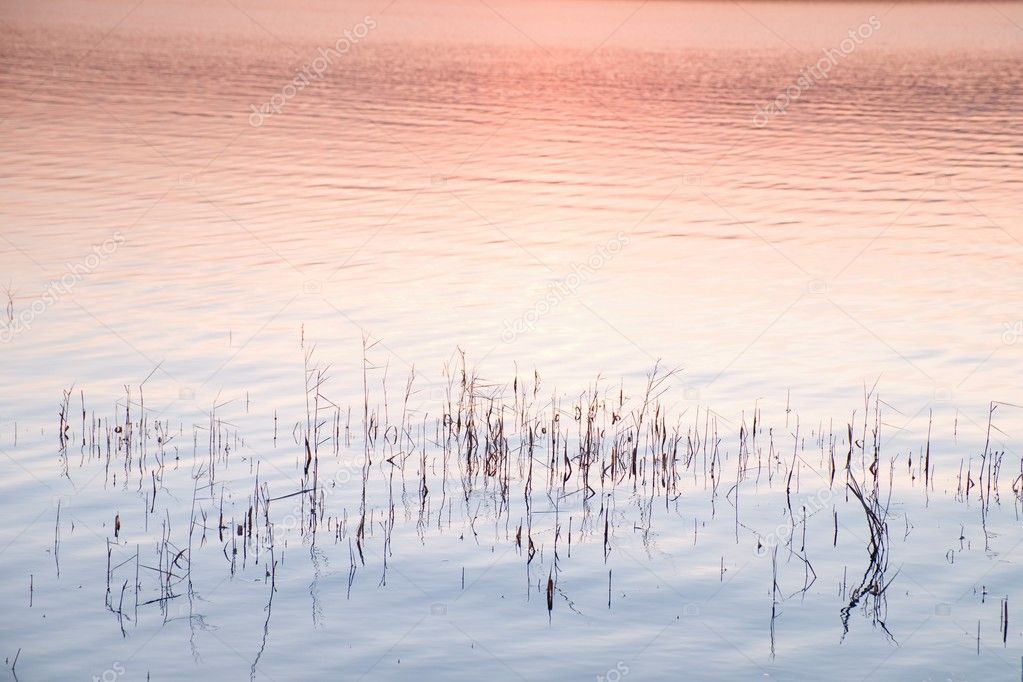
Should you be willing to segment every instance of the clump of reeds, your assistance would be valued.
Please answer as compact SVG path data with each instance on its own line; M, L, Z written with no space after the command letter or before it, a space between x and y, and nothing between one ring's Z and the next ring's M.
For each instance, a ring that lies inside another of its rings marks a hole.
M353 409L330 397L332 367L316 364L315 348L303 349L305 408L280 443L292 453L298 487L273 491L251 458L248 475L223 476L240 444L238 431L222 415L225 404L215 399L203 422L188 431L147 407L141 388L127 388L114 416L89 418L81 390L81 439L69 405L74 388L64 391L58 410L58 440L66 473L68 451L80 443L83 468L93 461L102 466L111 489L134 489L142 503L142 524L128 523L130 511L118 506L108 544L107 607L121 623L137 621L139 606L158 605L165 615L171 599L191 598L193 557L208 544L222 557L231 576L253 564L261 566L272 593L279 559L292 533L312 547L321 542L348 543L350 592L358 571L379 557L383 587L399 523L413 520L422 541L430 527L450 528L454 511L461 507L466 538L478 539L484 518L507 531L494 542L506 542L521 555L532 594L543 595L550 616L555 596L569 590L561 562L572 560L574 542L600 542L605 565L613 560L626 505L640 516L624 529L651 538L655 505L669 509L688 493L699 491L709 496L712 517L723 502L734 507L736 541L763 537L741 520L740 503L764 486L784 492L784 513L792 530L779 543L801 562L804 595L817 577L809 560L806 530L809 517L821 511L797 503L806 476L818 475L824 488L845 486L864 514L869 535L866 570L840 610L846 632L851 612L861 604L887 634L885 592L891 584L888 517L895 462L882 460L881 399L865 390L863 416L836 430L830 422L806 422L787 404L785 431L768 426L758 403L736 423L699 404L678 412L668 399L679 373L655 367L635 396L599 377L575 396L544 389L538 372L503 383L487 380L468 367L461 352L444 369L443 399L418 402L415 369L403 380L399 399L388 398L388 364L372 360L378 346L364 339L360 383L362 427L350 428ZM1004 451L993 446L990 429L978 472L971 465L960 479L963 498L980 485L985 505L997 502ZM186 525L172 525L166 479L179 465L192 480L192 501ZM149 523L158 524L161 539L123 561L114 561L113 550L132 546L131 535ZM929 422L927 444L908 476L934 488ZM775 543L772 613L782 603ZM136 613L126 612L124 598L133 580ZM1023 460L1012 489L1023 496ZM294 527L282 526L282 511L293 511ZM888 500L879 492L887 463ZM273 444L277 447L278 411L273 411ZM838 511L834 507L834 545L838 542ZM53 556L57 559L60 507ZM611 601L611 570L608 566L608 606ZM700 525L693 519L693 543ZM337 478L343 468L353 476Z

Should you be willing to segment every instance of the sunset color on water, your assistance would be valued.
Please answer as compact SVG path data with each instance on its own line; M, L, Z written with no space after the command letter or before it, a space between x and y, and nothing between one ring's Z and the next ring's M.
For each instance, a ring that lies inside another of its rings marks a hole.
M297 0L10 0L0 10L0 659L10 680L742 680L1019 680L1023 674L1023 276L1023 2L524 0Z

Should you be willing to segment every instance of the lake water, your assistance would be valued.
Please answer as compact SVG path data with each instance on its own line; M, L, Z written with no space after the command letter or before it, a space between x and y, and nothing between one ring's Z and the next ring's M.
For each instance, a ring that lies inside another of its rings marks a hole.
M355 3L49 0L0 8L0 299L0 604L0 654L19 679L480 679L1018 679L1022 661L1020 525L1023 212L1023 5L1016 3L455 1ZM659 412L643 397L648 375L657 368ZM871 513L884 524L883 542L871 545Z

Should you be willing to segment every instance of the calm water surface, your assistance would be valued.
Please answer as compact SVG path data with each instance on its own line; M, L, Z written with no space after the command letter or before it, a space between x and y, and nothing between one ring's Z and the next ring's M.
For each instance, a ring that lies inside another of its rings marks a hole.
M439 2L327 3L66 0L0 7L0 284L10 296L0 339L0 653L21 679L322 679L553 679L1018 679L1021 669L1019 510L1023 256L1023 5L1016 3ZM648 371L678 368L662 386L667 426L701 442L671 489L657 489L652 468L590 492L580 479L578 429L564 442L574 474L557 485L530 478L520 449L505 481L463 469L464 454L445 440L449 376L458 385L462 359L479 374L473 390L514 415L523 390L535 398L531 411L573 424L580 395L595 386L608 406L625 394L624 416L639 414ZM880 499L888 506L887 590L841 616L869 561L867 515L844 485L849 422L854 424L852 469L865 485L876 443ZM322 392L319 492L255 506L275 544L232 534L252 503L305 490L306 363L330 371ZM363 488L364 391L378 432ZM790 530L776 555L761 541L781 525ZM839 53L823 78L810 71L829 51ZM548 576L558 576L551 611L545 594ZM57 416L69 390L67 431ZM744 444L757 414L757 444ZM826 476L835 449L840 475Z

